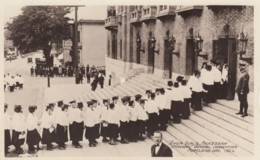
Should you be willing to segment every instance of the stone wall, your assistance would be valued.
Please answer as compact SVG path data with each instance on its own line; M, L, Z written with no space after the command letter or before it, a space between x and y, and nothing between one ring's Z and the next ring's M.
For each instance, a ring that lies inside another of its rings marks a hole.
M156 50L159 50L159 53L155 53L155 74L163 78L164 70L164 38L166 35L166 31L169 30L171 35L175 36L176 42L175 49L180 52L180 56L173 55L172 60L173 58L172 70L175 76L177 74L186 75L187 73L186 65L187 61L186 50L187 37L189 37L189 28L193 28L195 37L200 34L203 40L203 52L208 54L208 60L212 59L213 55L213 40L218 40L218 38L225 35L223 28L225 24L229 24L230 28L229 35L235 37L243 30L249 37L246 55L246 57L254 57L254 24L253 20L254 14L254 6L248 6L241 8L224 7L215 11L207 6L204 6L202 11L195 14L192 13L184 16L177 14L163 21L157 19L148 23L141 23L137 25L133 25L129 23L130 19L130 12L129 7L125 7L125 19L124 17L122 26L118 27L118 37L125 39L126 44L122 45L126 49L123 53L126 57L124 60L128 62L132 62L136 63L136 36L139 31L142 42L142 47L140 47L146 51L140 53L141 59L140 65L148 66L148 45L149 33L151 31L156 40ZM250 76L250 90L253 91L253 66L249 66L248 69ZM202 63L207 60L201 57L198 57L198 68L200 68ZM132 65L125 65L124 72L128 71L127 67L133 67L133 63L128 63ZM239 72L237 72L237 76L239 76ZM118 46L118 52L119 50L119 44Z

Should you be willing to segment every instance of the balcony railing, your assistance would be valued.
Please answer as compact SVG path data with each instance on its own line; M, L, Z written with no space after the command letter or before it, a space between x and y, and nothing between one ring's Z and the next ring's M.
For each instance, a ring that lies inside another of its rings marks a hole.
M176 9L176 11L178 14L184 12L195 10L203 10L203 6L178 6Z
M155 6L146 6L148 7L144 7L142 10L142 14L141 21L146 22L153 20L156 20L156 16L155 18L157 7Z
M130 23L134 24L139 23L141 23L141 19L140 21L141 17L141 13L142 14L140 10L136 10L132 12L131 11Z
M113 30L117 29L117 27L118 25L116 16L111 16L105 19L105 28L108 30Z
M170 17L175 16L176 6L162 5L158 6L157 7L157 12L156 17L160 19L166 17Z

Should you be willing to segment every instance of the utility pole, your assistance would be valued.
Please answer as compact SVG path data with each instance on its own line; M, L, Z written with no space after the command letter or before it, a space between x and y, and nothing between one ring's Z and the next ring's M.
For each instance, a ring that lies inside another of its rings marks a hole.
M77 13L78 9L78 6L75 6L75 14L74 29L74 45L75 43L74 50L75 52L74 57L75 55L74 59L75 73L75 83L78 84L79 84L79 80L78 65L78 17Z

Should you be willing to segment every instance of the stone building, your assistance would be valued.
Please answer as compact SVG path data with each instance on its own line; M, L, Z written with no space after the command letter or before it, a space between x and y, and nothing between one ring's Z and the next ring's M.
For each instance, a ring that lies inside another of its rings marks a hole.
M105 23L105 27L107 30L107 47L106 66L107 72L115 76L119 76L134 68L143 68L148 73L154 74L163 78L170 78L174 79L178 75L183 75L187 77L192 74L193 70L200 69L203 62L213 59L222 64L227 63L229 67L230 86L233 93L236 80L239 74L237 65L241 58L248 60L253 61L254 49L254 24L253 20L254 14L254 6L174 6L162 5L160 6L109 6ZM248 68L251 76L250 81L250 90L253 91L253 66L251 62Z
M79 20L78 25L79 40L78 44L79 48L79 54L80 64L84 64L85 66L88 64L92 66L92 65L99 66L105 66L106 45L106 31L104 28L104 20Z

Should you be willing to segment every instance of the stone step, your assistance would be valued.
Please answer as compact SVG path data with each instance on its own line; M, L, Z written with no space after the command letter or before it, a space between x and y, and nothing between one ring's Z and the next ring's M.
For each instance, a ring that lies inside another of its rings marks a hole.
M163 134L164 140L169 144L173 143L173 142L181 144L179 143L184 142L181 140L183 139L178 136L176 136L174 135L179 133L178 132L173 134L174 133L167 131L162 132ZM186 151L189 149L187 148L173 148L173 150L177 151L183 155L192 157L199 156L199 155L194 152L190 152ZM179 146L181 145L176 145ZM187 141L186 139L185 141Z
M226 100L217 100L217 103L224 106L228 107L237 111L237 112L239 111L239 107L240 105L239 101L235 100L230 101ZM248 113L250 116L254 116L254 106L249 104L248 109Z
M203 118L209 122L218 126L225 130L230 132L252 143L253 143L253 134L247 131L242 128L238 127L235 125L233 125L233 124L223 120L223 119L219 117L215 117L215 116L202 111L203 112L198 111L193 113Z
M187 155L187 152L185 150L177 148L172 148L171 145L173 141L174 142L179 142L180 144L180 141L167 132L162 132L163 134L163 139L164 143L168 145L170 147L171 147L171 148L173 152L173 156L176 157L183 156ZM192 155L196 156L198 155L194 154Z
M254 123L254 118L252 116L248 116L244 118L241 117L235 114L235 113L239 112L238 111L226 106L219 104L215 103L211 103L207 105L211 107L215 110L217 110L223 113L225 113L233 117L242 121L244 121L248 123L253 125Z
M164 85L166 84L160 82L160 81L155 80L151 78L146 77L148 76L139 75L137 78L142 80L142 81L150 83L157 87L167 87L167 85Z
M152 82L143 80L144 79L135 78L137 79L133 79L138 83L143 85L147 85L146 86L151 88L152 89L160 88Z
M191 136L192 135L188 136L186 135L181 132L177 129L171 126L168 126L167 128L167 132L173 137L174 137L179 140L179 141L184 143L187 142L191 142L195 143L195 141L190 138ZM183 150L186 151L187 156L190 156L190 154L194 155L194 154L198 156L204 156L202 155L207 156L203 154L208 154L204 152L205 153L193 152L189 152L188 149ZM187 145L188 147L190 146L188 145Z
M172 124L168 127L172 127L175 128L184 134L189 137L190 136L191 136L190 139L191 139L195 142L199 144L200 144L205 141L208 142L214 142L207 137L205 137L196 132L188 127L182 124L176 124L174 125ZM220 156L230 156L230 153L224 153L226 152L218 153L220 152L215 152L215 154L214 152L213 155ZM207 156L211 155L213 154L212 153L207 153L207 151L205 155L202 156ZM184 140L181 141L183 142L188 141L184 139Z
M246 122L241 120L242 119L237 118L233 118L235 117L229 115L229 114L221 112L221 111L216 110L212 107L205 106L204 108L203 106L203 111L207 113L215 116L220 118L229 123L231 123L231 124L244 129L245 130L251 133L253 133L253 131L254 129L252 124Z
M138 79L138 78L134 79L133 79L127 82L129 82L135 84L138 86L140 86L140 88L144 89L144 90L157 88L157 87L151 84Z
M145 91L132 83L127 83L128 87L132 88L139 92L139 93L143 93L141 92Z
M204 127L220 136L228 141L231 141L245 150L253 154L253 144L246 140L218 126L212 123L207 121L208 120L199 116L195 113L194 116L190 116L190 119L197 122Z
M182 120L182 124L198 133L204 137L205 137L211 141L212 142L226 142L227 140L216 134L216 133L209 130L196 121L194 121L191 119L189 120ZM249 155L251 154L240 147L238 147L233 154L236 156L241 156ZM232 146L236 145L233 142L229 141L228 145Z

